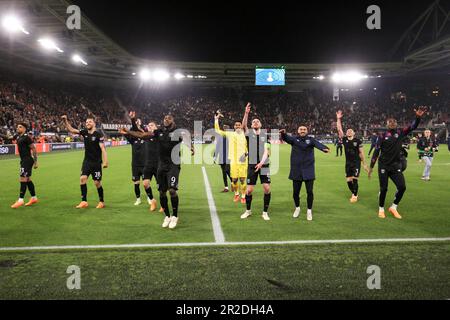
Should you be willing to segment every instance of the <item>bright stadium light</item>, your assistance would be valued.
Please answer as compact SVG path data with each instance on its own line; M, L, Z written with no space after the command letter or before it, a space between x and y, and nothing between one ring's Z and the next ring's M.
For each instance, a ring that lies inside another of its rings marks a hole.
M158 69L154 71L152 75L153 80L157 82L163 82L167 81L170 77L170 73L165 70L161 69Z
M174 76L175 79L180 80L185 78L185 75L180 73L176 73Z
M38 41L44 49L49 50L54 50L60 53L63 53L64 51L58 47L56 43L51 39L47 38L40 38Z
M356 83L364 79L368 79L368 75L364 75L362 74L358 71L349 71L345 72L337 72L333 74L332 78L331 78L333 82L338 83L350 83L348 84Z
M23 26L23 24L19 18L13 15L7 15L9 16L5 16L2 20L2 25L4 29L11 33L14 33L20 31L24 33L25 34L29 35L29 33Z
M77 63L79 64L83 64L83 65L87 66L88 64L80 55L76 54L75 53L72 57L72 60Z
M152 75L150 71L147 69L143 69L139 74L140 79L145 82L151 79Z

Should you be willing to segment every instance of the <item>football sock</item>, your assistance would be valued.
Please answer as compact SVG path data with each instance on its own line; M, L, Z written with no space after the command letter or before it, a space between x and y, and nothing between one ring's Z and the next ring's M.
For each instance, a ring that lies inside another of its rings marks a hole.
M349 189L353 194L354 192L354 182L352 181L347 181L347 184Z
M251 209L252 202L253 196L251 195L246 195L246 207L249 212Z
M82 199L82 201L86 202L87 200L87 185L85 184L81 185L80 184Z
M267 214L268 211L271 199L271 193L267 194L265 194L264 197L264 208L263 212L266 212Z
M28 187L28 189L30 193L31 197L34 197L32 198L36 197L35 188L34 183L32 181L28 181L27 185Z
M27 183L25 182L21 182L20 185L20 192L19 199L24 199L25 194L27 189Z
M153 200L154 198L153 194L152 189L150 186L148 189L145 189L147 195L150 200Z
M178 194L175 194L177 195L171 196L171 201L173 213L173 216L177 217L178 216L178 212L179 198Z
M134 187L135 194L137 199L139 199L141 195L140 190L140 186L139 184L135 184Z
M101 187L97 189L98 193L99 199L100 202L104 202L104 191L102 185Z
M358 180L354 179L356 180L353 180L353 185L354 189L353 194L356 196L358 196L359 187Z
M170 217L170 212L168 206L168 199L166 194L161 194L160 197L160 204L163 209L164 207L164 210L166 217Z

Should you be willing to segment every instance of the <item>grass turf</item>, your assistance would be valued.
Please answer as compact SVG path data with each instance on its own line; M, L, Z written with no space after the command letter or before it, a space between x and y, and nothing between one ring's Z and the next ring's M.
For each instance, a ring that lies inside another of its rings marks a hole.
M357 239L380 238L429 237L450 237L450 204L448 200L448 187L450 163L450 155L446 149L436 155L432 173L432 182L425 182L420 180L424 164L418 163L415 150L411 150L408 168L406 175L407 191L399 207L399 211L404 217L403 221L395 220L387 211L394 198L395 186L390 182L386 205L387 219L383 220L378 218L378 196L379 188L377 172L370 181L364 171L359 182L359 203L349 204L351 194L347 187L344 168L345 162L344 158L336 158L334 154L327 155L316 151L316 171L314 215L314 222L306 222L306 193L304 186L301 195L302 216L298 220L291 218L295 208L292 198L292 182L288 180L290 147L283 145L280 149L280 172L272 177L272 199L270 210L272 221L268 222L263 221L260 216L263 208L263 194L261 185L256 187L253 199L253 210L254 216L246 221L240 221L239 217L245 210L244 205L232 203L230 195L215 193L215 201L227 241L248 241L317 239ZM217 167L208 167L208 173L212 187L216 192L224 187Z
M0 299L214 299L242 299L247 300L280 299L450 299L450 243L429 243L424 244L399 244L276 246L197 248L177 248L148 250L57 252L33 254L7 253L0 254ZM67 290L66 283L69 276L66 271L70 265L78 265L81 271L81 290ZM367 285L367 267L377 265L381 270L381 290L368 290Z
M449 299L450 246L446 243L383 244L234 247L180 248L143 250L24 253L0 253L0 298L56 298L213 299L319 299L340 298ZM78 178L82 159L82 152L57 153L40 156L40 167L33 176L41 202L38 206L14 211L8 207L17 198L18 186L17 177L18 159L0 160L2 189L0 196L0 246L87 245L108 244L196 242L214 242L210 217L200 165L184 165L180 180L180 225L174 232L160 228L163 215L149 213L146 206L134 207L133 187L130 180L130 151L128 147L108 149L111 167L103 173L107 207L103 212L93 208L81 212L72 208L79 202ZM226 240L237 241L433 237L450 237L448 190L450 155L445 150L436 155L431 182L420 181L423 165L418 163L412 150L406 175L408 189L400 208L405 220L398 221L389 216L385 221L377 218L378 181L376 175L371 182L363 175L360 182L360 202L352 206L348 201L350 195L345 183L343 158L317 153L317 170L315 220L309 224L303 216L298 220L292 220L291 183L287 180L290 147L281 146L281 171L272 177L271 222L264 222L259 216L262 205L262 190L257 186L254 198L254 216L246 221L239 221L245 206L232 203L232 194L219 194L222 187L220 167L206 166L218 212ZM82 291L69 292L65 286L67 267L74 263L82 268ZM366 285L366 268L372 264L380 265L382 272L382 291L368 291ZM91 205L96 204L97 196L93 184L89 182L89 197ZM395 187L391 184L388 200L392 199ZM305 200L302 196L303 212Z

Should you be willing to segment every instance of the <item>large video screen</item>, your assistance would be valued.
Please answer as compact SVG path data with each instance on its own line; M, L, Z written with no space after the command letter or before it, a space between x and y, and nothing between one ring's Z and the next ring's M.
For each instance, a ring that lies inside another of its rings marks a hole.
M272 68L263 68L257 67L256 70L256 86L284 86L285 84L285 69L284 67Z

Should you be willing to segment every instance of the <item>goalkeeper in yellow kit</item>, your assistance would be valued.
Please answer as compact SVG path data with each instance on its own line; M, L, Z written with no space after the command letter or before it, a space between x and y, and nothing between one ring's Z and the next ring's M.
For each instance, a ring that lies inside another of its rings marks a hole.
M229 143L228 156L230 163L230 172L232 183L232 190L235 194L234 198L234 202L238 202L241 201L242 205L246 203L245 196L246 198L246 185L248 162L247 153L248 155L247 144L245 133L242 127L242 122L236 122L234 125L234 132L227 132L220 129L219 120L223 115L218 111L215 116L215 131L222 136L226 137Z

